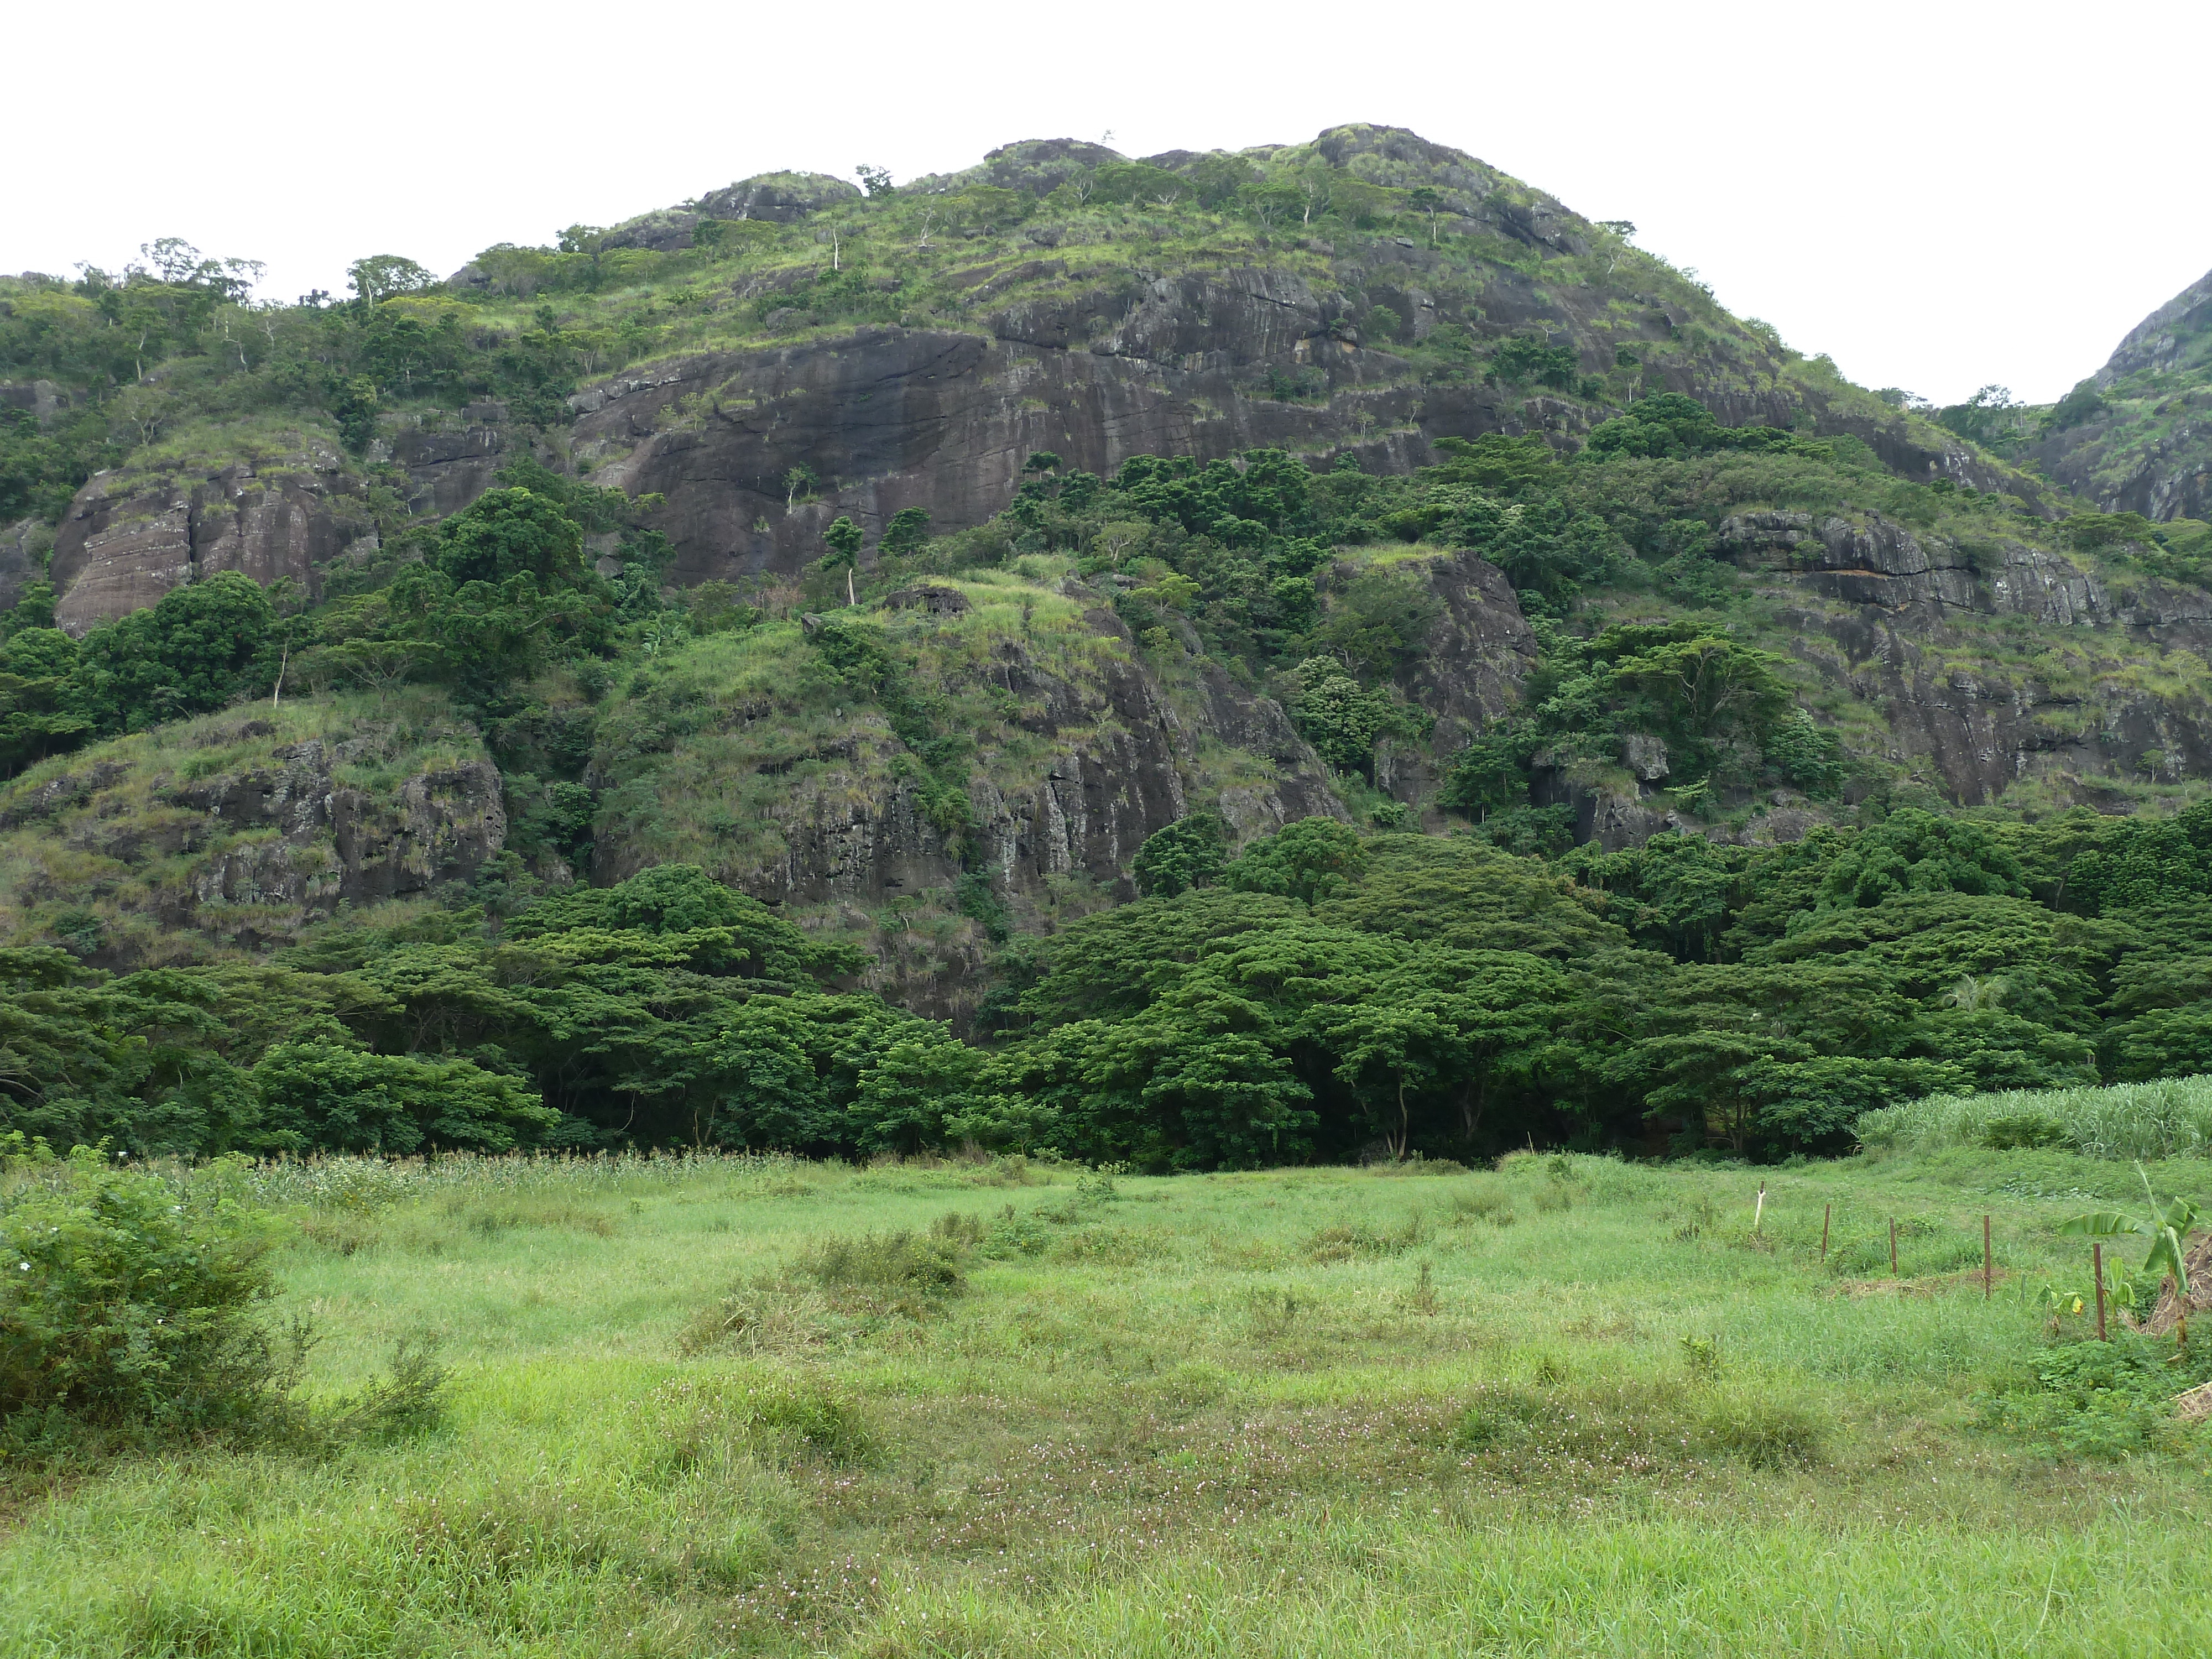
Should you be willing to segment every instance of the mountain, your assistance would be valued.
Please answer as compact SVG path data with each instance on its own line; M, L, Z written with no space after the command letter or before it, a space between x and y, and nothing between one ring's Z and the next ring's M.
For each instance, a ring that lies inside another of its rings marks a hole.
M2044 417L2044 430L2021 453L2065 489L2108 514L2136 514L2154 523L2212 519L2212 272L2209 272L2132 329L2098 373L2080 383Z
M0 282L9 513L0 580L15 616L1 919L16 939L77 938L108 964L280 945L338 909L456 882L613 882L666 863L692 864L872 953L874 986L941 1013L970 1006L993 944L1124 896L1146 837L1203 810L1241 844L1305 817L1440 828L1467 820L1519 850L1631 848L1666 829L1764 848L1890 805L2127 813L2174 803L2212 766L2212 592L2123 539L2089 538L2049 483L1726 313L1693 276L1475 159L1391 128L1345 126L1301 145L1133 159L1073 140L1009 144L969 171L867 193L819 173L767 174L547 247L493 246L445 280L393 255L361 261L351 301L249 307L235 264L164 242L131 272ZM521 491L586 560L517 610L465 587ZM149 749L82 745L184 714L215 722ZM219 710L253 690L310 699L264 718ZM1683 698L1652 664L1720 677Z

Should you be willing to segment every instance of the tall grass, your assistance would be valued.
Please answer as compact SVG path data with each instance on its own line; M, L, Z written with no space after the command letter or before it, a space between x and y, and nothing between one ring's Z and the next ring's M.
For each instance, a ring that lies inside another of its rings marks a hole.
M256 1164L231 1160L196 1166L163 1162L156 1170L184 1190L208 1191L269 1207L357 1212L450 1194L479 1197L620 1193L637 1188L669 1188L710 1177L739 1188L793 1183L811 1166L785 1153L709 1152L678 1155L647 1152L574 1157L450 1153L430 1158L393 1159L343 1155Z
M1860 1116L1856 1129L1863 1146L1884 1152L1925 1152L1948 1146L2065 1148L2097 1158L2146 1160L2177 1157L2212 1157L2212 1075L2146 1083L2041 1091L2015 1091L1966 1096L1936 1096L1871 1111Z
M866 1168L771 1158L349 1160L194 1172L284 1211L283 1303L321 1329L303 1390L324 1411L397 1398L386 1359L402 1338L434 1339L453 1373L438 1423L351 1439L332 1456L215 1448L115 1462L26 1501L1 1471L0 1659L185 1654L650 1656L1312 1654L2199 1654L2212 1637L2212 1561L2167 1519L2200 1506L2212 1441L2164 1422L2125 1458L2079 1458L1976 1422L1976 1399L2038 1374L2049 1316L2029 1287L2080 1283L2081 1251L2052 1232L2087 1188L2134 1174L2073 1153L1965 1151L1755 1170L1519 1157L1496 1171L1311 1169L1083 1182L1070 1170L922 1161ZM1997 1294L1984 1300L1978 1270L1984 1212L1994 1217Z

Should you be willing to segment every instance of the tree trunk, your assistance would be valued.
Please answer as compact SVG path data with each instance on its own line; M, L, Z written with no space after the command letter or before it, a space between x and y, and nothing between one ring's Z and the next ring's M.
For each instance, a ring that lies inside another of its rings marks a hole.
M1471 1144L1478 1130L1486 1106L1486 1074L1479 1073L1474 1083L1462 1091L1462 1117L1465 1139Z

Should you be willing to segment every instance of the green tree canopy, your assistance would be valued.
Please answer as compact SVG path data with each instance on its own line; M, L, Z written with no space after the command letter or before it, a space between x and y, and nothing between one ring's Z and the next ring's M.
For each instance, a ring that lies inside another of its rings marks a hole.
M577 585L585 576L582 530L557 501L525 488L492 489L444 523L436 539L436 564L457 586L474 581L497 585L517 574L532 577L542 591Z

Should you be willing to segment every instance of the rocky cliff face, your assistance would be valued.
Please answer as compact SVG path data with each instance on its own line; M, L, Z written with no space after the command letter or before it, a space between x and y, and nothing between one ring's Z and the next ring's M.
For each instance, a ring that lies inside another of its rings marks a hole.
M954 760L922 765L917 750L895 736L882 710L824 678L807 636L845 618L767 624L742 637L698 642L609 700L587 779L600 793L592 878L617 880L659 862L696 862L809 926L848 933L882 960L878 988L938 1017L961 1017L985 952L981 927L952 908L963 875L1026 926L1129 893L1128 865L1146 836L1196 809L1218 810L1245 839L1307 816L1348 817L1326 771L1276 702L1179 641L1136 641L1100 592L1066 578L1063 561L1047 569L929 581L897 594L862 623L879 630Z
M2100 385L2109 386L2126 377L2142 372L2172 373L2190 368L2197 360L2196 345L2212 329L2212 271L2208 273L2153 313L2127 335L2096 377Z
M1133 453L1224 456L1261 446L1326 459L1349 451L1370 471L1402 473L1435 460L1434 439L1546 429L1571 435L1607 411L1490 385L1425 386L1404 358L1338 337L1346 302L1320 296L1304 278L1259 268L1082 288L1066 281L1066 261L1030 260L977 279L1030 291L988 315L983 333L874 328L830 343L684 359L650 376L621 377L578 394L575 454L599 482L668 497L659 524L679 550L678 578L688 582L795 570L818 553L822 528L845 514L876 534L899 509L921 507L940 530L980 523L1011 500L1029 453L1050 449L1070 467L1109 475ZM1817 430L1862 437L1902 472L1996 485L1999 470L1958 448L1922 441L1859 411L1817 404L1784 392L1716 392L1684 368L1644 379L1651 387L1698 394L1732 424L1790 423L1805 415ZM1395 299L1421 322L1437 312L1413 254L1397 249L1358 276L1367 311ZM1534 295L1503 282L1479 308L1501 333L1547 319ZM801 466L825 484L816 500L793 504L783 480ZM1281 382L1316 387L1310 401L1270 395ZM1640 325L1656 337L1668 326L1656 312ZM1466 327L1456 306L1434 320Z
M1784 602L1784 621L1799 655L1883 714L1889 732L1888 757L1961 804L1980 804L2029 779L2069 781L2081 799L2102 798L2100 778L2199 776L2212 760L2212 714L2200 671L2212 641L2212 593L2142 579L2118 586L2066 558L2001 535L1967 544L1919 532L1877 514L1762 513L1735 515L1721 525L1721 542L1738 566L1759 574ZM2010 634L1970 627L1984 619L2033 624Z
M770 629L703 686L762 676L758 695L726 697L680 736L649 739L657 751L642 754L634 720L665 733L695 693L672 687L617 708L608 720L591 781L631 805L603 818L593 875L615 880L675 856L697 857L733 884L775 902L875 903L952 884L964 868L984 871L1016 899L1036 896L1058 878L1076 877L1115 890L1143 838L1200 805L1223 811L1243 837L1267 833L1297 817L1345 815L1324 770L1278 704L1207 661L1140 648L1098 594L1071 584L1048 623L1034 620L1043 591L999 582L971 599L962 584L941 581L893 597L885 625L931 668L926 696L945 705L947 726L974 744L964 821L932 815L932 789L879 714L837 709L823 734L799 744L838 694L804 686L804 661L792 636ZM711 789L746 831L721 846L664 840L672 789ZM980 613L1010 591L1021 599L1027 624L1003 635L1004 620Z
M0 610L12 607L20 599L26 586L40 578L46 569L54 540L52 528L34 517L0 526Z
M58 596L57 623L73 633L155 603L173 586L224 571L237 571L264 584L289 577L313 591L323 567L375 533L361 506L361 479L336 450L307 440L294 448L216 465L155 463L100 474L82 489L55 534L51 569Z
M2209 273L2132 329L2103 368L2053 413L2061 424L2029 448L2027 454L2059 483L2108 512L2134 512L2156 522L2212 519L2212 273Z
M624 222L608 231L605 245L610 248L641 248L665 251L691 246L699 223L709 220L790 223L860 195L859 189L845 179L813 173L778 173L754 176L708 192L681 206L657 210Z
M283 944L301 925L329 915L341 903L368 904L470 878L504 846L507 831L501 775L469 739L422 751L388 721L358 720L349 737L299 737L300 712L268 716L243 709L111 744L64 763L49 763L0 789L0 826L10 854L0 884L0 927L15 938L60 937L101 965L125 966Z
M374 552L380 536L366 496L370 474L325 434L308 430L283 448L219 463L197 458L136 464L96 476L81 489L57 531L27 522L0 535L0 605L14 601L11 588L34 574L37 553L49 544L58 624L74 634L156 603L172 586L234 569L264 584L290 578L314 594L332 562ZM396 416L368 450L368 465L390 464L404 481L407 510L416 518L436 519L459 510L483 493L512 453L533 451L529 436L516 434L501 404L483 402L443 419Z

